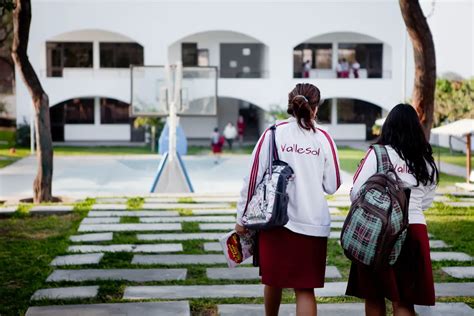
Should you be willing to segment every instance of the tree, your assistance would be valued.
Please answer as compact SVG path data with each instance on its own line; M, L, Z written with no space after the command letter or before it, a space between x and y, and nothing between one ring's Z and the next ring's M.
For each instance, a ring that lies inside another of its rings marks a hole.
M474 79L468 80L456 80L438 79L436 83L435 105L434 122L434 126L438 126L443 123L447 123L462 119L474 119Z
M399 0L400 9L409 35L414 48L415 70L415 81L412 99L412 104L415 108L417 112L424 130L425 136L429 139L431 127L433 123L434 99L436 80L436 61L434 44L429 26L421 8L418 0Z
M38 169L36 177L33 184L33 189L34 193L33 200L36 203L52 201L53 150L50 125L49 106L49 100L48 96L43 89L36 73L28 59L27 51L29 36L29 32L31 21L31 4L30 0L16 0L13 15L13 23L14 29L13 34L12 57L32 98L34 108L38 165Z

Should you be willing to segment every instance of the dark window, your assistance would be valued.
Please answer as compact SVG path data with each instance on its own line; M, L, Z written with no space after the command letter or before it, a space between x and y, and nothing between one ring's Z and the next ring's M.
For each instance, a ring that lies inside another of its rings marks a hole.
M100 43L100 68L128 68L132 65L143 65L144 61L144 56L143 47L137 43Z
M382 112L381 108L371 103L366 102L361 100L353 99L337 99L337 113L338 115L337 122L341 124L347 123L366 124L366 134L368 139L372 139L374 136L372 133L372 128L375 122L375 120L381 117Z
M2 74L0 77L0 93L4 93L8 94L13 93L14 73L12 66L11 66L6 62L0 59L0 73Z
M262 44L248 43L250 44L233 44L220 44L220 78L261 78L265 76L264 71L264 45Z
M101 124L127 124L130 122L129 111L129 104L113 99L103 98L100 99L101 109Z
M344 44L339 44L338 55L339 60L345 58L351 65L355 60L360 64L360 68L367 70L367 78L382 78L383 74L383 44L350 44L346 43Z
M94 98L82 98L80 99L72 99L64 102L65 106L65 124L94 124Z
M198 54L197 43L183 43L181 44L182 54L182 60L183 66L187 67L197 66L198 64Z
M46 42L47 50L47 77L62 77L63 68L93 68L93 44L90 42Z
M323 124L330 124L331 122L331 109L332 101L331 99L327 99L318 107L317 118L317 122Z

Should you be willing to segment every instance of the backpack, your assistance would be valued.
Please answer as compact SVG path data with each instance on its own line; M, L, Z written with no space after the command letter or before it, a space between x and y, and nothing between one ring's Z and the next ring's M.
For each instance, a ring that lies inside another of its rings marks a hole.
M243 214L242 221L245 227L252 230L260 230L284 226L289 220L287 212L288 202L287 186L290 179L294 174L293 170L286 162L279 160L277 149L275 142L275 135L276 125L270 126L271 139L269 143L269 164L260 183L256 186L255 191L248 204L246 209Z
M405 192L400 179L394 169L386 149L383 145L372 145L377 158L377 173L371 176L362 186L356 198L352 203L349 213L343 225L340 241L345 254L351 261L376 269L395 264L399 256L407 234L408 224L408 203L409 191Z

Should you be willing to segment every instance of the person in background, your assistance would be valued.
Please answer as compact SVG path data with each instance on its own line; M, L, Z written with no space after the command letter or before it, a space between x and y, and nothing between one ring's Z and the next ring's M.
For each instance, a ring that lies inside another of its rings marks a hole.
M306 60L305 64L304 62L303 71L303 78L309 78L310 76L311 64L310 60Z
M234 139L237 137L237 131L234 125L230 122L226 125L226 126L223 132L223 134L229 146L229 149L232 150L232 147Z
M399 104L392 109L385 120L377 144L384 145L397 175L402 179L404 187L411 190L409 201L408 214L409 227L406 239L397 262L392 266L388 266L376 272L359 264L352 263L347 287L346 295L354 296L365 299L366 316L386 316L385 297L392 302L394 316L415 316L414 305L435 305L435 296L429 242L425 217L423 213L431 204L435 195L435 191L438 180L438 171L432 155L432 147L427 141L415 109L409 104ZM353 185L350 196L352 200L356 199L360 189L367 179L377 172L377 160L374 150L369 149L354 176Z
M336 66L336 72L337 78L341 78L342 76L342 67L341 60L338 60L338 64Z
M349 64L345 58L343 58L340 65L341 71L341 78L349 78L350 69L350 65Z
M215 158L214 164L218 164L219 162L222 151L222 148L224 144L225 140L224 138L219 132L218 128L216 127L213 132L211 136L211 146L212 152Z
M243 143L243 139L245 128L245 123L244 119L242 115L239 115L237 122L237 129L239 141L239 146L242 147Z
M359 74L360 64L356 61L358 60L354 60L354 61L351 66L353 72L354 78L359 78Z

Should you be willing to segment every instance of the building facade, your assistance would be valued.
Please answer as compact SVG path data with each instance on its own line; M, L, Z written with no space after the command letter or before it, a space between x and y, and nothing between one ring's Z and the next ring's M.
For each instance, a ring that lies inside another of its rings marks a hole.
M279 108L286 109L288 92L299 82L309 82L318 86L325 101L319 111L319 121L326 126L335 139L348 140L363 140L371 138L371 128L375 120L410 95L406 88L413 66L407 59L412 59L411 48L407 49L405 27L399 11L398 1L267 1L263 0L247 1L224 0L218 1L122 0L33 0L33 12L29 48L29 56L50 99L53 137L55 141L143 141L143 132L134 128L129 112L130 94L130 65L165 65L182 61L184 66L215 66L219 69L217 115L182 117L181 122L188 139L207 139L214 127L223 128L227 122L236 122L238 114L243 116L247 124L247 137L256 138L266 123L264 113ZM16 85L17 105L17 123L31 117L31 101L25 86L20 82Z

